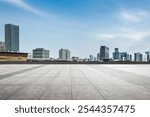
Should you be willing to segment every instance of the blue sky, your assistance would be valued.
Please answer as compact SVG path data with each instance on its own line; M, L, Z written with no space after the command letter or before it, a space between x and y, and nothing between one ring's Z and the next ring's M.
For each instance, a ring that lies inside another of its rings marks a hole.
M107 45L110 49L110 55L114 48L116 47L120 48L120 51L128 51L131 55L135 52L140 52L144 53L145 51L150 50L150 0L0 0L0 41L4 41L4 24L10 23L15 24L20 26L20 51L27 52L31 53L33 48L42 47L51 50L51 57L58 57L58 50L61 48L67 48L71 50L72 56L87 57L91 54L96 56L97 52L98 52L101 45Z

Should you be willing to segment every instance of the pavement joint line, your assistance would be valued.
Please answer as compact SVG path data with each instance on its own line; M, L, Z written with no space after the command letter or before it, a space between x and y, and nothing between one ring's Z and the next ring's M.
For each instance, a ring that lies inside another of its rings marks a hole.
M93 87L105 101L106 99L105 98L102 94L97 88L87 77L83 72L83 70L82 72L80 68L80 71L83 75ZM87 64L86 67L88 67Z
M111 70L111 72L113 72L113 74L110 75L113 76L114 78L117 78L117 80L120 75L116 75L116 74L122 74L120 72L124 72L125 74L128 74L129 76L132 76L132 77L135 76L138 77L141 76L142 77L150 78L150 77L147 76L144 76L144 75L138 75L130 72L124 71L123 70L118 70L118 71L116 71L113 68L109 68L105 66L102 66L103 67L103 69L101 69L99 66L90 66L96 70L97 70L97 68L100 68L101 70L104 70L104 69L108 71ZM129 83L133 83L134 85L143 86L142 84L139 83L133 82L133 80L129 79L127 80L122 78L122 76L121 76L121 79L118 79ZM107 74L108 75L110 76L109 74ZM118 77L115 76L118 76ZM105 74L106 74L106 73ZM130 75L129 74L130 74Z
M70 75L69 73L70 77L70 84L71 86L70 85L71 89L71 100L73 100L72 87L72 83L71 70L71 66L69 66L69 71Z
M6 100L10 97L16 94L22 90L32 84L27 84L29 85L24 85L23 87L19 89L15 92L4 99ZM41 66L42 68L43 66L43 65ZM21 84L16 84L19 85ZM44 66L45 66L46 65L44 65ZM29 82L29 81L28 80L28 82Z
M62 65L59 71L60 72L57 72L55 76L54 76L52 80L45 90L41 95L39 98L39 101L42 97L42 96L46 95L45 94L48 90L48 89L56 78L60 73L63 69ZM56 68L55 67L55 69L56 69ZM54 69L53 68L53 70L54 70Z
M118 85L114 84L114 86L115 86L127 94L132 97L136 100L139 98L135 98L137 97L129 93L125 90L121 89ZM96 70L97 70L97 69L96 65L95 67L91 66L93 68ZM105 69L108 67L103 66L102 65L103 69L105 67ZM120 80L127 82L125 80L119 79ZM140 86L141 85L135 84L134 85ZM114 69L111 68L107 68L112 70ZM103 72L104 73L106 74L107 73ZM107 74L108 75L110 76L111 75ZM116 78L115 76L114 78ZM99 90L101 90L100 88ZM98 68L99 68L99 67L98 66ZM129 83L130 83L130 82L129 81ZM133 85L134 84L132 84L132 85ZM127 84L127 86L128 86L128 85ZM142 87L143 87L143 86L142 85ZM119 90L119 92L120 92L120 91Z
M23 87L19 89L12 94L6 97L4 100L6 100L10 97L16 94L20 91L26 87L27 86L23 86Z
M19 74L27 72L31 70L37 69L45 66L46 65L42 65L34 67L21 70L9 73L1 75L0 76L0 80L2 80L8 78L12 76L16 76L14 75Z

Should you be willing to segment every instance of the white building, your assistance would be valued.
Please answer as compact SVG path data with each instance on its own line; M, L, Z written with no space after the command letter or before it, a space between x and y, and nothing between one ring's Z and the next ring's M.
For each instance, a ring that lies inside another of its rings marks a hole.
M5 42L0 42L0 52L6 52L6 49Z
M60 49L59 52L59 60L70 61L70 59L71 53L69 49Z

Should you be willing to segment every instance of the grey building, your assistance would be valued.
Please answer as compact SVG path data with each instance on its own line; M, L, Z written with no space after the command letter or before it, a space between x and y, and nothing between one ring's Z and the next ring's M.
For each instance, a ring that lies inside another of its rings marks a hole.
M130 55L130 61L132 61L132 55Z
M48 59L50 55L49 52L50 54L49 50L47 50L43 48L37 48L33 50L33 58L44 59Z
M113 58L114 60L118 60L118 62L121 58L121 55L119 51L119 48L115 48L115 52L113 54Z
M11 24L6 24L5 27L5 37L6 51L9 52L19 52L19 26L18 26Z
M6 42L0 42L0 52L6 52L5 43Z
M101 46L100 49L100 60L109 59L109 48L105 46Z
M72 61L79 61L79 57L77 57L73 56L72 59Z
M122 52L121 51L120 56L121 61L130 61L130 55L126 52Z
M100 53L101 52L97 53L97 61L100 61Z
M89 55L89 59L90 61L94 61L94 56L93 55Z
M147 61L150 61L150 51L146 51L145 53L147 56Z
M60 49L59 52L59 60L65 60L69 61L70 59L71 53L69 49Z
M137 62L142 62L143 60L143 55L140 53L134 53L134 61Z

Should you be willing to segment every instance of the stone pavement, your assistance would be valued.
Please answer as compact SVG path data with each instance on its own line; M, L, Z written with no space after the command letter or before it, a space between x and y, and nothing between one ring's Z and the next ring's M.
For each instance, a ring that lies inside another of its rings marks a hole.
M51 65L47 64L43 65L28 65L22 64L24 65L0 65L0 99L3 100L110 100L114 99L115 100L126 100L130 99L135 100L145 100L150 99L150 65L70 65L63 65L65 64L55 65L56 64Z

